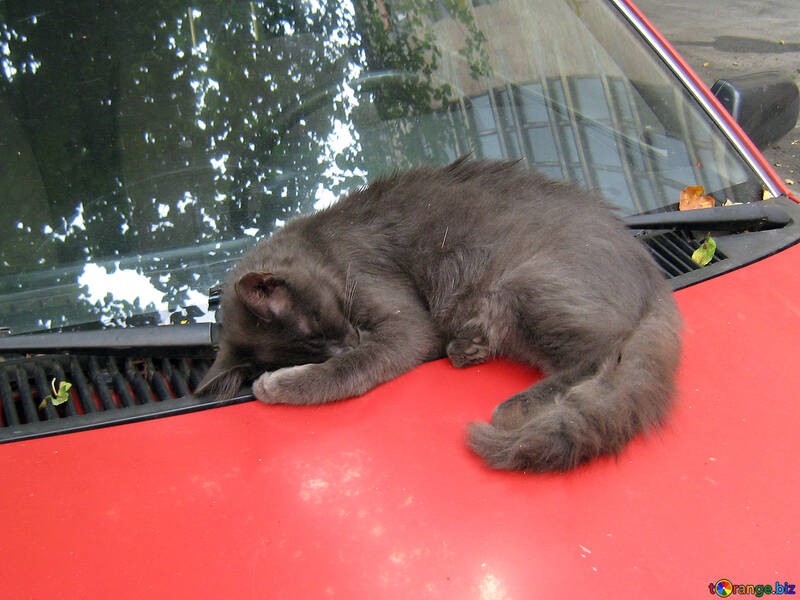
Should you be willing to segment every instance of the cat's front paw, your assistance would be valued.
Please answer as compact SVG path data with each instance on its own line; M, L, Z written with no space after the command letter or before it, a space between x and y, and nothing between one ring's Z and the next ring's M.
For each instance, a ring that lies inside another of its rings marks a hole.
M312 369L318 365L310 364L283 368L273 372L265 372L254 382L252 387L253 393L258 400L271 404L314 404L315 400L308 395L308 382Z
M451 363L457 368L462 368L478 364L485 362L491 358L492 352L486 339L482 336L476 336L470 339L460 338L452 339L448 344L446 350Z

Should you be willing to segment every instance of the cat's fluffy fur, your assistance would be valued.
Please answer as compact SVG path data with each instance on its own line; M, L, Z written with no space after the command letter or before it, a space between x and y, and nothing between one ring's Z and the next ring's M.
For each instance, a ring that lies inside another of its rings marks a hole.
M297 218L246 254L229 275L222 296L222 335L217 359L201 384L201 390L228 397L252 378L255 397L267 403L318 404L356 396L431 359L447 355L457 368L504 356L541 368L549 377L497 406L490 422L470 425L468 444L493 467L536 471L566 470L601 454L615 454L637 433L664 421L680 351L679 316L668 286L649 255L599 197L570 184L552 181L507 162L461 160L443 169L417 169L383 178L313 215Z

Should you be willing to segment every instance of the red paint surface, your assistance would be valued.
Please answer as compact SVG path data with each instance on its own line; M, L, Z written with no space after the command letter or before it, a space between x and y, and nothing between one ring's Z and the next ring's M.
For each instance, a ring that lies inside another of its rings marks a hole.
M655 27L652 23L631 0L622 0L637 16L659 41L664 48L686 74L698 87L705 97L714 107L724 121L730 126L737 136L752 154L755 159L782 193L796 202L800 202L794 195L787 185L778 175L772 166L738 123L686 61L680 55L671 44Z
M495 404L538 378L524 367L498 362L457 372L444 361L428 364L357 399L317 408L274 407L253 403L124 426L0 446L0 578L5 598L434 598L708 598L708 584L723 577L742 584L800 583L800 524L796 499L800 490L800 415L797 346L800 335L800 245L751 266L683 290L676 295L685 318L685 346L675 410L664 431L635 440L618 459L602 459L568 474L543 476L490 471L469 452L462 439L467 421L487 418Z

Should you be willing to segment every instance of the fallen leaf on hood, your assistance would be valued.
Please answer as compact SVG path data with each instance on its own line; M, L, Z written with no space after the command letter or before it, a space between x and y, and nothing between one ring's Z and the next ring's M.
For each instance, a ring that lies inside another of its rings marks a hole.
M712 196L704 195L704 188L701 186L690 186L682 190L680 197L679 210L690 210L708 208L715 206L715 200Z
M693 252L691 259L700 266L706 266L713 258L716 248L716 243L710 235L708 235L699 248Z

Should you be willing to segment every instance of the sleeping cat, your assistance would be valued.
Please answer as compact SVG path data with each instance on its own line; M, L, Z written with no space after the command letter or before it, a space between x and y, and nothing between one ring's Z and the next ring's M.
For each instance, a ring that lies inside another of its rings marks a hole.
M680 319L669 288L648 253L598 197L570 184L552 181L509 162L460 160L442 169L423 168L383 178L315 214L297 218L246 254L228 275L221 301L222 329L218 356L197 391L229 397L251 379L254 396L265 403L320 404L358 395L425 362L446 355L455 367L468 367L500 355L538 367L549 377L495 407L490 423L470 424L467 442L491 467L534 471L567 470L598 455L617 453L633 436L665 419L680 351Z

